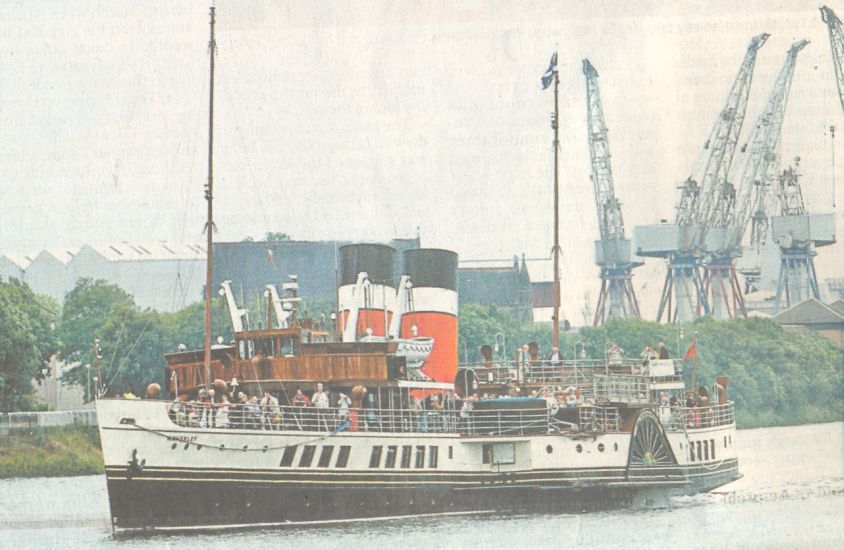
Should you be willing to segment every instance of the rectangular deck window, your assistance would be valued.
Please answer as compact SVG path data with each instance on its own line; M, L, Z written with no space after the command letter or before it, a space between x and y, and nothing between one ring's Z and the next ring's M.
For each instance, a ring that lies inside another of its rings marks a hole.
M321 452L318 462L317 466L320 467L325 468L329 466L334 447L332 446L323 446Z
M291 467L296 453L297 447L293 446L285 447L279 466L282 467Z
M429 446L429 468L438 468L438 446Z
M417 446L416 453L415 468L425 468L425 446Z
M695 442L696 446L696 452L698 461L699 461L703 460L702 445L701 441L697 441Z
M411 463L412 446L407 445L402 447L401 468L409 468Z
M336 464L336 468L344 468L347 466L350 454L351 447L347 445L340 446L340 447Z
M385 459L385 468L395 468L398 450L397 446L392 445L387 447L387 451Z
M713 460L715 460L715 440L713 439L710 440L711 458Z
M298 466L301 467L310 467L312 462L315 455L316 446L311 445L304 446L302 454L300 458Z
M369 467L372 468L378 468L380 465L381 458L383 447L381 446L373 446L372 451Z
M689 448L690 462L694 462L696 458L694 442L690 442L689 444Z
M454 447L450 446L448 448L448 457L449 459L453 459L453 448Z

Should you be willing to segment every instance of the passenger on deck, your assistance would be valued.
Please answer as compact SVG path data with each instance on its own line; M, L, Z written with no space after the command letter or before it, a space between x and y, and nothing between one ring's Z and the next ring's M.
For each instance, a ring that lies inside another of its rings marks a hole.
M643 373L644 373L652 360L656 358L656 354L655 353L650 346L646 346L641 353L640 357L642 361Z
M228 428L230 423L229 420L230 409L231 405L226 395L223 394L217 407L217 410L215 418L215 427L220 428Z
M659 341L657 347L660 361L661 360L670 359L669 353L667 348L663 341Z
M559 366L561 363L561 357L559 352L558 347L552 347L552 351L550 356L549 361L552 366Z
M427 424L430 431L438 432L442 431L443 425L442 416L443 406L437 395L431 395L428 400L427 408L428 412L426 413L427 419Z
M311 406L311 400L302 392L301 388L297 388L296 392L290 404L295 407L307 407Z
M276 430L280 429L281 421L281 410L279 406L279 400L274 396L268 392L265 391L259 403L262 411L262 424L265 429L269 429Z
M248 414L247 415L248 428L256 429L261 427L261 410L258 398L255 395L248 400L247 407Z
M330 401L328 393L324 391L322 383L318 383L314 392L312 396L311 401L314 407L322 409L326 409L330 407Z
M207 392L207 423L208 427L216 427L216 416L217 410L216 403L217 405L216 393L214 389L210 388Z
M351 404L351 399L347 395L343 393L339 393L338 403L337 404L339 421L342 423L349 419L349 416Z
M617 344L612 344L607 353L607 357L609 366L621 366L623 361L623 349Z
M462 405L460 411L458 425L458 430L462 432L467 432L471 433L471 415L474 407L474 403L477 399L476 393L469 396L467 396Z
M374 393L366 392L363 399L363 404L366 411L366 421L365 425L367 430L375 430L380 431L382 427L380 418L378 413L379 403Z
M235 427L242 428L246 427L246 423L248 399L244 392L238 392L236 404L230 414L229 422Z

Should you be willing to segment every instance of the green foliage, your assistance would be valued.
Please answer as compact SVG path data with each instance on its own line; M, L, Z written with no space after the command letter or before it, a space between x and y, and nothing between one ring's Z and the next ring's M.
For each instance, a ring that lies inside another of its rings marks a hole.
M268 242L273 242L290 241L291 237L287 233L281 232L267 232L264 240Z
M122 394L126 392L143 395L148 385L153 382L163 383L164 354L176 351L180 343L191 349L202 349L204 345L204 304L197 303L175 313L162 313L149 309L143 310L136 306L131 296L117 286L101 280L80 279L75 287L67 296L63 312L61 329L64 357L81 362L82 367L73 370L66 374L66 381L80 385L86 393L88 389L88 376L95 377L96 371L89 372L85 364L95 366L97 362L95 342L100 341L100 375L107 394ZM223 337L227 343L231 338L228 315L221 300L212 315L212 335Z
M71 426L72 427L40 429L33 434L0 436L0 478L60 476L101 474L104 470L97 427Z
M32 380L42 378L41 369L47 365L51 357L58 349L58 340L55 328L58 304L50 298L35 295L26 284L12 278L9 282L0 282L0 411L34 410L36 406L33 397Z
M89 362L93 360L92 353L97 330L111 317L130 310L136 307L132 296L117 286L102 280L93 280L89 278L80 278L65 299L61 320L60 331L62 345L61 349L62 357L69 362L85 359Z
M197 302L186 307L180 311L161 314L161 320L167 333L171 335L172 345L167 351L175 351L179 344L184 344L189 350L204 349L205 322L204 317L205 311L203 302ZM222 338L227 344L232 338L232 330L228 312L223 300L215 298L212 313L212 344L216 344L218 336Z
M716 376L723 374L730 377L729 394L736 404L737 423L744 428L772 425L784 425L837 420L842 419L842 370L844 363L842 351L820 336L786 331L773 320L756 318L721 321L702 318L686 325L663 325L637 319L614 319L600 327L583 327L577 335L561 334L560 349L565 357L572 358L576 340L582 341L588 357L603 358L609 343L617 343L628 357L638 357L645 346L655 347L661 340L682 367L687 386L691 387L692 370L696 370L697 385L711 386ZM465 351L469 361L478 361L481 344L493 344L497 331L506 334L508 356L512 357L518 345L533 341L537 342L543 355L550 351L551 325L522 325L490 306L469 304L461 306L460 339L461 359ZM695 336L698 342L696 363L681 360Z

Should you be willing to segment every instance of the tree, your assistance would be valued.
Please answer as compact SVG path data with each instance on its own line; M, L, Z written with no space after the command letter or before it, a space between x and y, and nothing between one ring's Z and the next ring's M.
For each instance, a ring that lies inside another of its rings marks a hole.
M175 350L178 345L183 344L190 350L204 349L204 302L198 302L188 306L177 312L165 313L161 315L164 328L171 337ZM217 337L222 337L225 342L230 342L232 338L232 329L227 310L222 300L215 299L212 314L212 343L216 343Z
M62 356L67 362L79 361L85 355L89 355L95 344L96 332L111 315L118 311L126 311L135 307L133 297L118 286L102 280L93 280L89 278L80 278L65 299L60 325L61 347Z
M281 232L267 232L264 240L268 242L275 242L290 241L291 237L287 233Z
M46 366L58 347L58 342L55 325L59 305L49 298L35 295L26 284L12 278L8 283L0 282L0 411L32 410L36 407L33 395L32 380L42 378L41 369Z
M660 340L665 343L683 376L687 387L691 388L693 364L681 358L692 341L697 340L696 385L710 386L718 375L727 375L730 380L728 392L735 404L737 421L741 428L838 420L844 407L841 394L844 366L844 353L819 335L789 332L773 320L756 318L721 321L703 318L685 325L663 325L638 319L611 319L601 327L582 327L577 335L561 334L560 350L564 357L571 358L576 342L581 341L588 358L603 359L610 344L618 344L629 359L636 360L644 346L655 347ZM465 351L470 362L479 360L478 348L484 344L494 344L496 332L506 336L508 358L512 358L517 347L532 341L538 342L541 356L550 351L551 327L538 324L521 324L490 306L475 304L462 304L460 310L459 332L461 359Z

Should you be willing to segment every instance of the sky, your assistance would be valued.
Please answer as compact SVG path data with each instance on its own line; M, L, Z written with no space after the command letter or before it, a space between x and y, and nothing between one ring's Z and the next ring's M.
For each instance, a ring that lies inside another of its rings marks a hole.
M615 181L628 236L635 226L673 218L678 184L689 176L753 35L772 33L757 59L744 136L762 107L792 42L807 37L811 42L799 55L782 136L782 162L799 157L804 197L811 212L833 212L833 145L828 126L844 127L826 30L815 1L615 2L267 2L217 1L217 54L214 155L216 240L234 241L280 230L297 239L383 240L420 234L423 245L453 249L464 259L549 256L552 245L552 96L538 81L555 49L560 53L560 172L564 302L568 317L577 316L586 290L595 304L598 281L592 246L598 230L591 186L582 59L589 58L598 71ZM0 174L0 252L28 252L92 242L202 242L205 212L203 189L207 176L208 61L208 6L192 1L82 1L77 2L11 1L0 3ZM664 272L662 262L652 259L633 276L646 316L653 315ZM820 278L843 273L840 244L820 250L816 264ZM841 233L844 186L839 184L836 217ZM844 159L843 138L834 143L839 165Z

